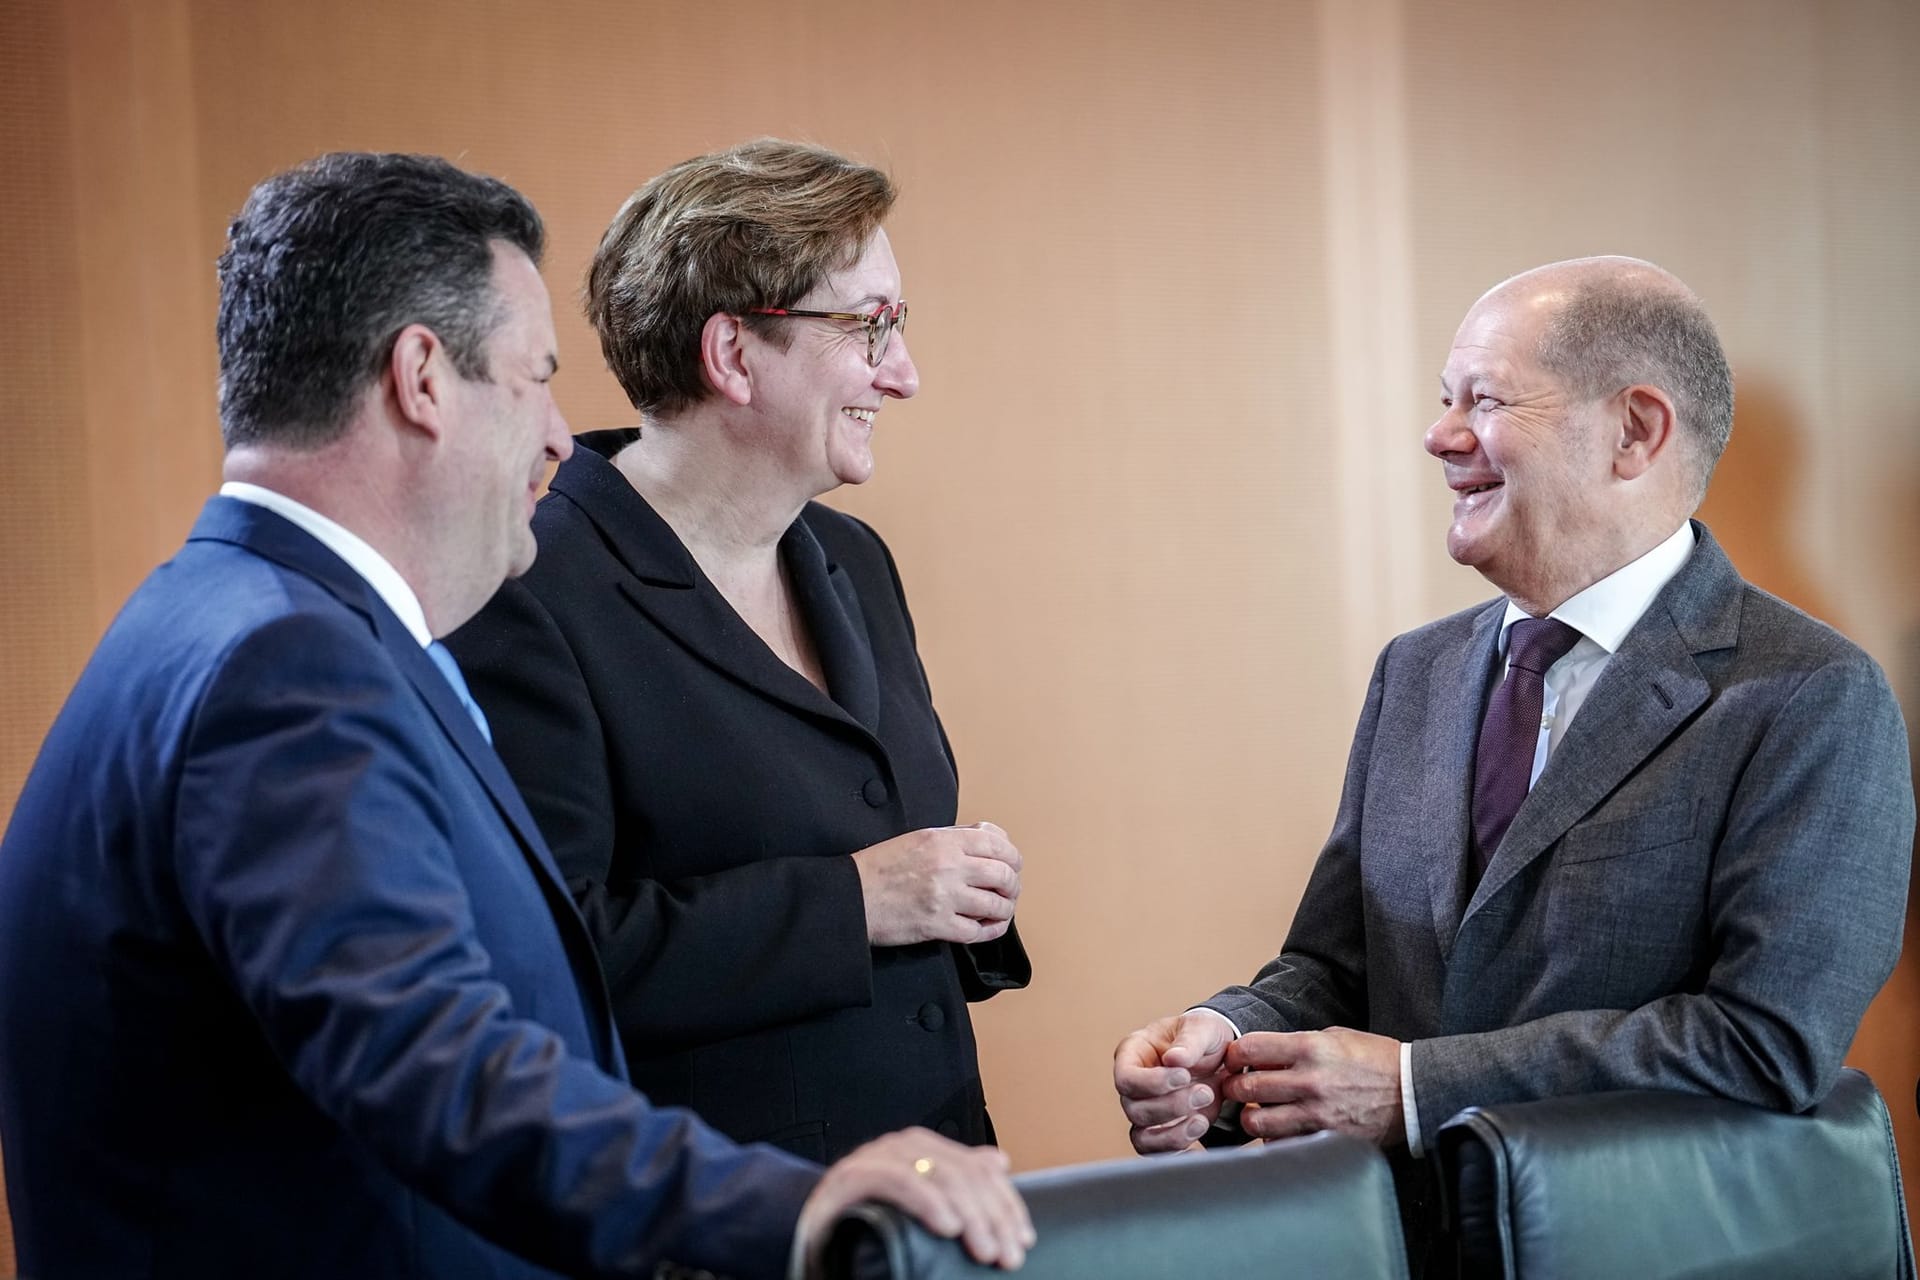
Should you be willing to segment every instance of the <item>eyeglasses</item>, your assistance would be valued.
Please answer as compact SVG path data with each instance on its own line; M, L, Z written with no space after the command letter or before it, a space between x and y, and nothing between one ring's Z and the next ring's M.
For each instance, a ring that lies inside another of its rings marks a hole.
M748 308L749 313L785 318L816 318L858 323L865 327L868 345L867 358L870 366L877 367L884 359L892 334L897 330L903 330L907 319L907 303L903 300L896 303L882 304L870 313L808 310L785 308L759 307Z

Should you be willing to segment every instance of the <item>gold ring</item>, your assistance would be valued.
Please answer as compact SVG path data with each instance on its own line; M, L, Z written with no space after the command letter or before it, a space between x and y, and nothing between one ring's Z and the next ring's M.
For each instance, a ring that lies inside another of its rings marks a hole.
M921 1157L914 1162L913 1169L916 1174L923 1177L931 1176L935 1168L935 1163L931 1158Z

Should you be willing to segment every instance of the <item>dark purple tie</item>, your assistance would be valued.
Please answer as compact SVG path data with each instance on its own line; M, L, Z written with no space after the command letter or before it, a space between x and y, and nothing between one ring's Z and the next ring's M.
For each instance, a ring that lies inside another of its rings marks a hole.
M1509 636L1509 668L1505 679L1491 697L1481 727L1476 754L1472 801L1473 846L1472 869L1476 885L1526 796L1541 726L1545 672L1578 642L1581 633L1559 620L1526 618L1513 623Z

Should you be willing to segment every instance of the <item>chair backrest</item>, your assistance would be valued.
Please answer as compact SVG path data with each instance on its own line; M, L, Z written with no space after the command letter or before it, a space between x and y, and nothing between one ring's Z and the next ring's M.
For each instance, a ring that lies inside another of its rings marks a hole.
M1019 1280L1163 1280L1167 1277L1222 1275L1313 1278L1317 1280L1405 1280L1407 1270L1392 1180L1385 1158L1370 1144L1328 1133L1237 1150L1096 1163L1021 1175L1015 1180L1032 1214L1038 1237ZM936 1239L892 1207L866 1203L849 1212L834 1231L828 1251L827 1276L875 1280L942 1280L947 1277L1005 1276L971 1262L957 1242Z
M1441 1127L1436 1152L1463 1277L1509 1277L1515 1280L1659 1280L1663 1277L1817 1277L1821 1280L1914 1280L1913 1256L1889 1114L1870 1079L1847 1069L1827 1098L1805 1115L1788 1115L1715 1098L1667 1092L1625 1091L1471 1108Z

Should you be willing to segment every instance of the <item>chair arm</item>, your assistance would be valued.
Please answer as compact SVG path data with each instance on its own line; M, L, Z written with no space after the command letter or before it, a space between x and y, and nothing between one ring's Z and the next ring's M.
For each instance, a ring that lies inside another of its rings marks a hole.
M1871 1081L1859 1071L1845 1070L1827 1098L1803 1116L1786 1114L1715 1098L1669 1092L1623 1091L1469 1108L1440 1128L1436 1154L1450 1232L1456 1242L1462 1277L1502 1277L1514 1280L1657 1280L1661 1277L1818 1277L1822 1280L1914 1280L1914 1265L1890 1117Z
M1237 1150L1106 1162L1028 1173L1014 1179L1033 1216L1038 1238L1019 1280L1150 1280L1189 1275L1296 1275L1328 1280L1405 1280L1407 1270L1391 1175L1384 1157L1372 1145L1329 1132ZM829 1238L827 1275L850 1280L942 1280L1003 1274L970 1262L959 1243L935 1238L891 1205L863 1204L846 1213Z

